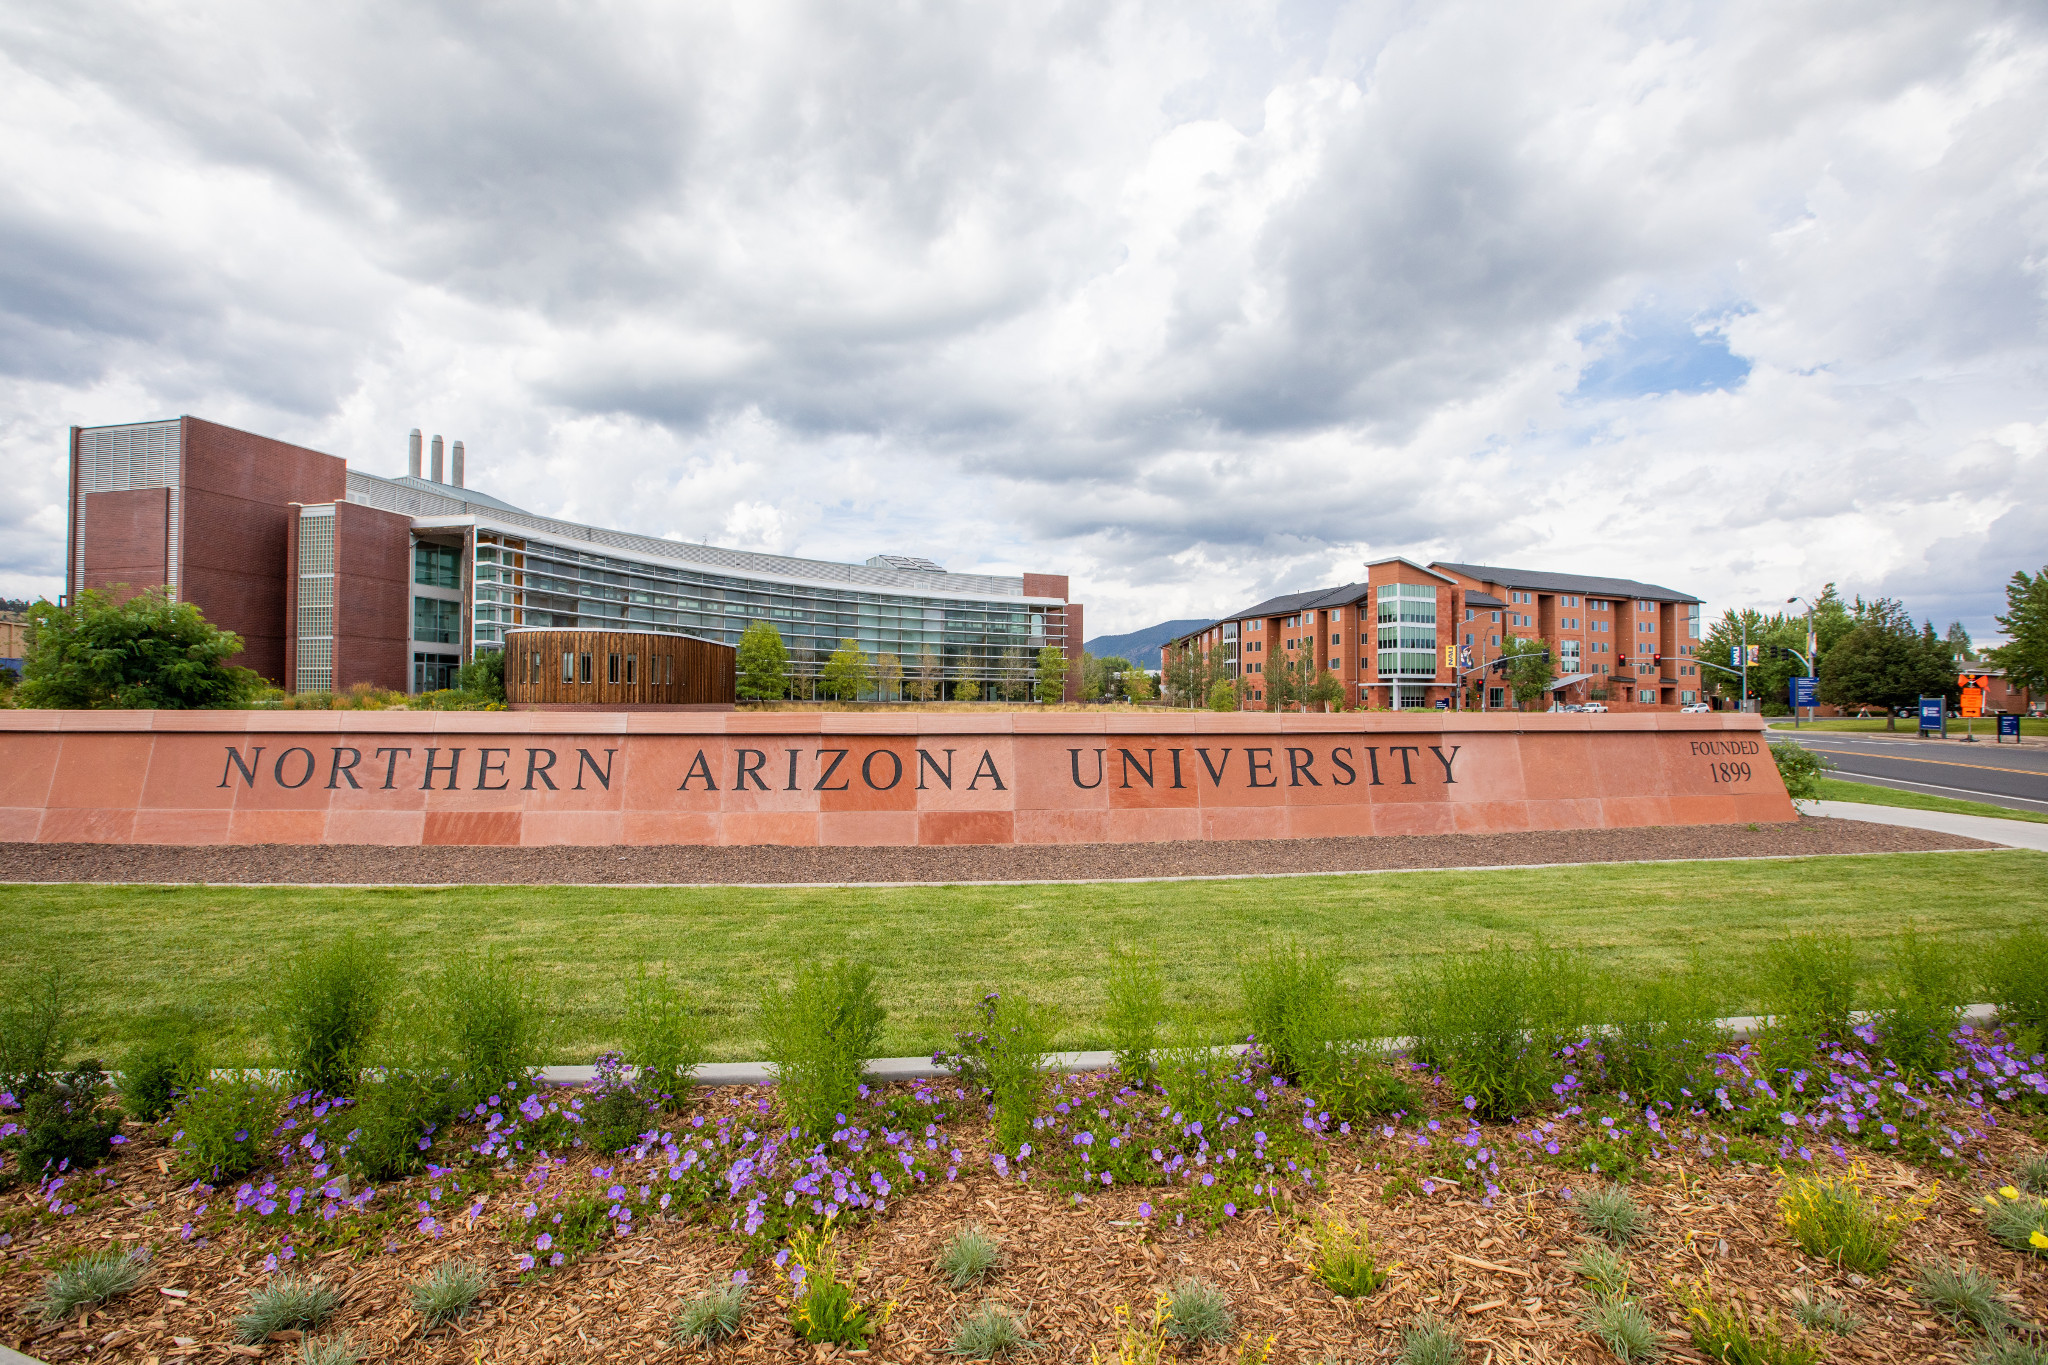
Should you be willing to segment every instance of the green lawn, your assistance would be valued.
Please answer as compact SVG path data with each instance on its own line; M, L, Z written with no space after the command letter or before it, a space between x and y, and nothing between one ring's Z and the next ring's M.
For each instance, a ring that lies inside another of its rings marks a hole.
M541 974L560 999L566 1035L559 1060L588 1061L615 1030L623 984L643 960L666 961L719 1016L718 1058L759 1057L750 1003L800 955L852 955L875 965L891 1012L884 1052L915 1055L947 1040L961 1010L986 989L1020 987L1063 1010L1062 1047L1098 1046L1104 948L1120 939L1151 945L1164 960L1174 1000L1200 1011L1221 1038L1232 1029L1237 961L1244 952L1289 939L1338 952L1351 981L1383 989L1415 960L1498 936L1575 948L1617 972L1654 972L1697 947L1728 964L1737 983L1746 953L1791 929L1845 931L1865 941L1872 965L1882 958L1884 937L1910 917L1943 941L1963 946L2048 917L2048 854L2003 852L1122 885L818 890L495 888L358 890L71 886L6 888L9 912L0 923L0 966L11 972L62 962L82 985L91 1050L111 1054L151 1015L183 1007L211 1019L226 1061L255 1060L264 969L299 944L353 926L389 933L407 973L416 976L441 953L486 945ZM1725 1002L1731 1012L1749 1004L1739 983Z
M1885 733L1886 721L1881 717L1867 718L1838 718L1799 722L1798 729L1802 731L1812 730ZM2048 738L2048 718L2023 716L2021 722L2021 738ZM1995 717L1980 717L1974 721L1974 733L1980 741L1996 736L1997 726ZM1898 717L1896 732L1910 736L1917 733L1917 717ZM1950 736L1957 736L1967 733L1972 722L1952 718L1948 723ZM1772 717L1768 722L1771 728L1791 730L1794 725L1790 717Z
M1955 799L1900 790L1868 783L1822 778L1820 799L1827 800L1982 816L2048 824L2048 815L1986 803Z

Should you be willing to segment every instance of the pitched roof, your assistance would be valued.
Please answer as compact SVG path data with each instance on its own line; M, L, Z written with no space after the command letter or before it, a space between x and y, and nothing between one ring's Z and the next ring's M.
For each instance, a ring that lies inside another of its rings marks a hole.
M1496 566L1472 565L1435 561L1436 566L1484 582L1522 590L1553 592L1691 604L1702 600L1672 589L1632 580L1584 575L1541 572Z

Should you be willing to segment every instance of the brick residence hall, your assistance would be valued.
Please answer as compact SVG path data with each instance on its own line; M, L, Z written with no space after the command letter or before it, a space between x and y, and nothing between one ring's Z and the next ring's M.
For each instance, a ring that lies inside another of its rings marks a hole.
M1167 651L1191 650L1214 657L1222 675L1237 681L1241 707L1264 710L1262 677L1271 663L1282 658L1334 674L1355 706L1388 708L1514 708L1514 698L1487 665L1499 657L1505 637L1548 641L1557 675L1551 691L1559 704L1601 701L1612 711L1670 710L1702 699L1701 668L1695 657L1701 636L1701 599L1672 589L1632 580L1445 562L1420 563L1398 557L1369 562L1365 581L1272 597L1168 642Z

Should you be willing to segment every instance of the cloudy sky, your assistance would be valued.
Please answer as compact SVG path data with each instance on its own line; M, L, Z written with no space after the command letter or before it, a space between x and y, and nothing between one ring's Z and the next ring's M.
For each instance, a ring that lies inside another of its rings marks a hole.
M11 0L0 29L0 595L59 589L66 428L189 413L328 450L371 472L401 474L410 427L466 440L472 482L531 510L651 533L827 558L916 552L960 570L1070 572L1094 633L1231 609L1267 593L1356 578L1362 559L1397 554L1649 578L1727 605L1774 603L1832 580L1986 632L2011 570L2048 564L2048 14L2039 5L1948 3L1505 4L694 4L160 4Z

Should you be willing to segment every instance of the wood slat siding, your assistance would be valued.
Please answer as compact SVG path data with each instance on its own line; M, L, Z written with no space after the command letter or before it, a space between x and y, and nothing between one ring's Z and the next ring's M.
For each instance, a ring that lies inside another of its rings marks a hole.
M679 704L731 703L735 700L736 651L733 647L695 638L653 633L574 630L516 630L506 634L506 694L510 703ZM576 681L562 682L562 654L576 655ZM665 681L668 671L657 673L651 665L654 660L673 660L673 683ZM624 683L626 657L637 656L636 682ZM609 657L620 655L620 683L610 683ZM591 655L591 683L581 683L581 655ZM540 657L539 681L534 683L530 658ZM664 682L649 681L658 675Z

